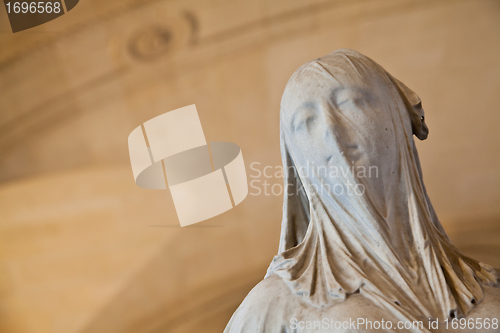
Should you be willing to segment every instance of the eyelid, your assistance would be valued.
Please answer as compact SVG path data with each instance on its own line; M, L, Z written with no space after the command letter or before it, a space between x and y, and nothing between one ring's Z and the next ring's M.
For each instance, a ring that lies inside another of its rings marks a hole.
M300 129L305 125L308 129L310 126L311 122L315 120L316 119L316 115L308 115L306 116L300 116L298 121L295 121L294 126L294 131L296 131Z
M359 103L363 103L369 98L369 94L361 88L355 87L345 87L341 89L336 89L332 94L332 101L335 106L338 107L348 102L352 102L356 105Z
M337 103L337 107L339 107L344 104L351 101L351 99L346 99L344 100L339 103Z
M309 128L311 121L315 120L317 116L315 110L314 110L310 108L306 108L308 109L303 109L298 111L294 116L292 122L292 127L294 131L296 131L300 129L300 128L305 125L308 129Z

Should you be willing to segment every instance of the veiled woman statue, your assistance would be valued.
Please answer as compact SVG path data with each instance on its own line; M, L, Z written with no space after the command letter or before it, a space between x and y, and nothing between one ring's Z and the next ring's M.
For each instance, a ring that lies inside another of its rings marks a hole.
M345 332L398 331L418 332L453 331L451 323L463 317L481 321L489 317L489 332L498 331L492 324L500 318L500 273L497 269L468 257L452 245L438 219L426 192L413 135L422 140L426 139L428 132L420 99L416 94L370 59L355 51L342 49L305 64L292 75L282 96L280 116L281 151L285 174L285 192L279 253L273 260L264 279L248 295L234 314L226 328L227 333ZM482 331L477 324L460 332Z

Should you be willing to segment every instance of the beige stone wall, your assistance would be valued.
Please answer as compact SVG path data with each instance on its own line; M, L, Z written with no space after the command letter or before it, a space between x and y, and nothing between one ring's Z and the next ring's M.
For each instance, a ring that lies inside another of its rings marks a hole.
M139 124L159 114L193 103L197 105L207 140L235 142L241 146L249 175L255 175L249 164L260 161L260 168L280 165L278 116L281 94L290 75L300 64L342 47L353 48L369 56L418 93L423 101L430 132L429 139L418 144L427 189L438 213L456 243L468 253L499 267L500 175L500 111L500 2L493 0L383 0L139 1L112 1L82 0L74 10L53 22L12 35L5 15L0 13L0 332L193 332L204 326L203 332L220 332L232 311L251 286L262 277L277 248L282 200L280 196L251 195L234 210L190 228L176 228L177 220L168 191L146 191L135 186L128 160L127 135ZM281 179L269 178L270 185L280 183Z

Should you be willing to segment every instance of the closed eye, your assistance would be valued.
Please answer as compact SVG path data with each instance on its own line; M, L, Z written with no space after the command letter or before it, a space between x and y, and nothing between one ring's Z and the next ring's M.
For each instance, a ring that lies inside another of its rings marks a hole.
M344 100L340 102L337 103L338 108L339 107L346 103L351 102L351 100L347 99L345 100Z
M293 131L298 131L304 129L309 130L314 124L317 118L317 114L315 109L315 105L312 103L305 103L301 108L297 110L292 120Z
M339 108L345 107L353 105L354 106L359 106L364 105L367 101L371 99L371 94L363 89L356 87L344 87L339 89L335 89L332 94L332 102Z
M302 115L298 117L296 117L294 123L293 128L294 126L294 131L298 131L304 129L305 129L309 130L313 125L313 124L317 117L316 115L311 114L309 115Z

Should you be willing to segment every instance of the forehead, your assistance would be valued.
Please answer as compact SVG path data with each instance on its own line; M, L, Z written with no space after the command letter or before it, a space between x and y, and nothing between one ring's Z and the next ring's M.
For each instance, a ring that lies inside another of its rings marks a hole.
M329 61L317 60L308 63L304 65L295 72L290 79L285 89L284 97L293 98L311 98L322 99L331 98L333 93L334 94L344 89L344 93L376 90L387 87L391 83L384 70L374 63L362 61L357 59L347 61L345 57L337 56L326 59Z

